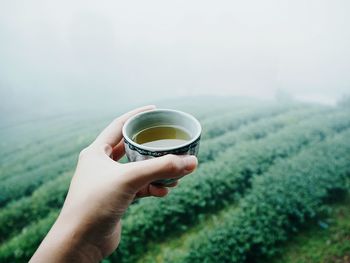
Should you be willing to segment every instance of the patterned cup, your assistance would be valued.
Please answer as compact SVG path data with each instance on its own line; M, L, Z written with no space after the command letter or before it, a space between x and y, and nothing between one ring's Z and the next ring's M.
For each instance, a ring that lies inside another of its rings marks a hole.
M162 156L167 154L186 155L196 155L197 157L201 133L201 126L198 120L191 115L180 111L168 109L157 109L137 114L129 119L124 125L122 130L124 139L125 151L129 161L133 162ZM163 148L165 147L160 148L147 146L139 144L131 139L139 132L145 129L156 126L175 126L180 127L188 132L190 139L184 143L173 147ZM174 179L165 179L152 182L155 184L164 185L168 185L177 180L176 178Z

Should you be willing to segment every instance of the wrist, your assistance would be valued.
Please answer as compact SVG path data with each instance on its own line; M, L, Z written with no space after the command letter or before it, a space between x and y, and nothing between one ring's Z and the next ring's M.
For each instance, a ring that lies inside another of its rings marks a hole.
M46 262L47 258L50 258L50 262L100 262L103 258L102 254L100 249L86 240L86 231L83 226L82 222L73 215L62 210L56 221L36 252L30 262Z
M77 210L72 211L68 211L65 209L63 209L58 218L54 226L56 235L60 237L63 247L64 247L66 256L70 259L74 259L80 262L100 262L103 258L100 248L90 241L89 234L90 232L88 227L89 225L83 218L79 217L79 213L77 213Z

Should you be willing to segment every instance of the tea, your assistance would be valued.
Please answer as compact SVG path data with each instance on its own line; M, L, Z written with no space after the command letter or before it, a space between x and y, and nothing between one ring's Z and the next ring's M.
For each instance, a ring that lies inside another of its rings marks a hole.
M172 147L180 145L185 143L190 140L190 135L184 130L176 126L155 126L143 130L138 133L133 137L133 141L139 144L146 146L164 148Z

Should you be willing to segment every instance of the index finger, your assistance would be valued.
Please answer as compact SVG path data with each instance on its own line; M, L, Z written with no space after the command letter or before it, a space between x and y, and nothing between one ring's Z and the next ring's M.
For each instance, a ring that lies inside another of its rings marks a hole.
M116 146L120 141L122 138L122 128L125 122L131 117L137 114L138 113L155 109L155 105L147 105L149 106L144 106L133 110L113 120L98 136L95 141L95 143L102 145L109 145L112 147Z

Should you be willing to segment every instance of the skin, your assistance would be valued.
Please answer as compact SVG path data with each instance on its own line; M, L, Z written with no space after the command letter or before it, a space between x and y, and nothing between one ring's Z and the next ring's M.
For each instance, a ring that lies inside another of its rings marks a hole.
M113 252L119 244L121 232L121 219L126 210L135 198L151 196L162 197L168 194L168 188L152 185L151 182L161 179L182 177L192 172L197 167L197 159L193 156L181 156L169 155L149 160L123 164L117 162L125 153L122 138L122 128L127 119L140 112L154 109L154 106L146 106L127 113L116 119L107 127L103 130L92 144L81 151L75 173L72 179L66 199L59 216L49 232L29 262L98 262ZM176 186L177 182L171 185Z

